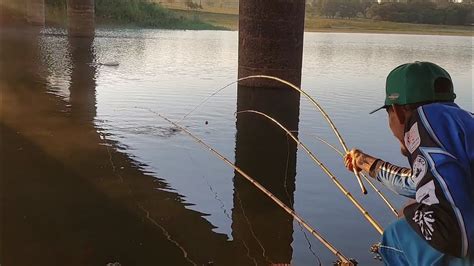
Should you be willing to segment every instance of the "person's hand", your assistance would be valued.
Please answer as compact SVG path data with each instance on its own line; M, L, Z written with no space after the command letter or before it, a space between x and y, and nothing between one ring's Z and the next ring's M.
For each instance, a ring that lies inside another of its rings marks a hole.
M353 172L354 170L358 172L362 171L362 170L368 173L370 173L370 171L372 166L378 159L362 152L361 150L355 149L351 149L344 157L344 162L345 166L349 171Z
M363 160L362 159L363 154L360 150L356 149L351 149L344 157L344 164L347 169L351 172L355 171L360 172L362 169Z

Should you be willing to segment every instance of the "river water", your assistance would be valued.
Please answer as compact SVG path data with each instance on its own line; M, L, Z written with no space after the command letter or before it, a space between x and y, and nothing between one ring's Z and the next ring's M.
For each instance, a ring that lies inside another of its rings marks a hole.
M47 232L32 241L25 232L25 242L20 245L13 240L16 236L4 237L2 243L11 252L8 260L16 265L28 264L23 255L32 253L39 264L47 265L55 255L59 264L82 265L75 258L89 257L88 265L104 265L109 262L118 262L124 265L157 265L213 262L217 265L267 265L273 263L291 263L295 265L330 265L336 258L312 236L221 160L157 115L161 114L178 121L260 182L287 204L346 255L359 261L360 265L382 265L368 251L370 246L380 240L380 236L336 187L326 174L280 130L255 114L235 114L236 110L257 109L271 114L292 130L298 130L298 136L384 227L394 220L394 216L369 187L369 195L362 195L353 176L344 169L341 159L335 152L317 140L318 136L339 147L339 143L323 118L306 99L288 91L265 89L253 90L232 84L194 110L208 96L237 78L238 38L237 32L219 31L178 31L123 29L98 29L94 41L69 39L56 29L46 29L38 36L29 38L11 31L2 35L3 69L14 66L2 74L2 85L8 87L4 94L3 124L27 141L65 167L48 166L32 175L57 177L43 182L67 182L71 171L80 176L78 183L89 183L97 195L93 205L111 202L116 210L128 209L131 214L112 217L116 212L84 207L89 195L70 195L76 186L59 185L55 191L45 190L49 199L42 208L48 213L51 203L75 197L75 201L49 216L32 215L30 223ZM403 166L408 165L388 128L386 112L367 114L383 103L385 77L390 70L404 62L431 61L444 67L452 76L459 106L473 111L472 56L472 37L339 33L305 33L302 87L322 105L337 126L348 145ZM15 191L22 191L26 185L35 194L37 184L28 180L30 173L18 172L16 168L29 167L22 162L23 154L10 155L4 174L28 181ZM378 186L397 207L402 207L404 199ZM5 217L16 209L18 194L10 194L10 207L3 210ZM153 234L164 234L166 238L151 238L152 233L139 228L156 224ZM81 223L65 226L72 216L88 222L84 228ZM12 141L12 150L19 151L26 145L21 140ZM76 239L86 246L85 251L73 252ZM33 196L25 196L20 202L34 204ZM16 223L5 230L26 230ZM45 237L49 230L53 230L58 237ZM22 246L31 253L15 250ZM137 205L125 207L133 199ZM163 201L173 201L169 208ZM119 178L121 186L113 178Z

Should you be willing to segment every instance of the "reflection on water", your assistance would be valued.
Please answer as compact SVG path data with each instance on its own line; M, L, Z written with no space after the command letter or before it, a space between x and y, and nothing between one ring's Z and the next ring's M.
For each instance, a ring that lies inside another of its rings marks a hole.
M202 218L203 214L186 209L182 196L165 190L169 187L164 180L147 175L136 161L131 160L127 154L118 153L112 148L114 143L99 133L93 123L96 115L96 89L93 45L90 39L69 39L71 59L70 97L69 108L65 108L63 100L46 94L45 79L39 54L37 32L26 30L20 32L9 32L1 35L2 52L1 57L2 78L1 163L2 190L1 221L1 265L102 265L118 262L122 265L190 265L202 265L212 261L225 265L231 256L244 256L240 248L233 248L225 235L214 233L212 225Z
M292 141L287 140L286 133L263 118L250 114L243 113L237 116L236 127L237 131L236 136L235 161L236 165L259 182L292 209L294 200L296 168L296 144ZM236 172L234 179L234 196L232 218L232 234L234 238L242 238L249 248L251 257L261 265L276 263L288 263L292 262L293 219L269 198ZM299 94L288 90L253 88L239 86L237 94L237 111L250 110L256 110L266 113L279 121L286 127L292 130L298 130L299 102ZM249 263L244 261L240 264Z
M153 112L161 113L178 120L212 92L237 78L237 34L233 32L214 32L98 29L96 39L70 39L51 28L42 35L27 29L1 29L1 119L1 261L2 265L102 265L117 261L125 265L184 265L188 264L245 265L291 262L296 265L314 265L320 256L323 265L330 264L335 258L313 238L306 239L304 232L291 218L241 177L207 151L157 117ZM235 118L234 112L247 109L261 110L275 117L290 129L299 130L299 138L314 151L384 226L394 219L374 193L361 197L356 181L343 168L337 155L310 136L315 134L337 144L327 125L307 102L291 91L261 90L232 86L217 95L181 123L221 152L298 212L347 255L359 259L362 265L375 264L366 249L380 238L336 189L328 178L274 125L255 114L242 114ZM328 111L349 145L355 145L393 162L405 163L398 153L398 145L388 130L383 112L368 117L367 112L380 105L386 72L400 63L417 60L430 60L446 67L453 77L460 105L472 111L472 45L469 37L313 33L306 35L302 84ZM110 67L100 63L119 61L119 66ZM391 195L392 200L401 205L402 199Z
M71 108L70 112L73 120L82 120L87 123L91 123L94 119L96 115L96 79L95 81L96 69L94 59L94 50L93 43L94 39L88 38L79 38L69 37L69 54L71 55L72 67L69 90L70 93L69 100Z

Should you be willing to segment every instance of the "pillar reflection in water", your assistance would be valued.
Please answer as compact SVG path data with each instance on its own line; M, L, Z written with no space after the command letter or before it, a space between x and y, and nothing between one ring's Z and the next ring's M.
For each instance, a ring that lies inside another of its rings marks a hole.
M297 145L287 137L285 132L263 117L248 113L242 113L237 116L236 129L237 127L235 155L236 165L259 182L291 208L294 200ZM237 173L235 173L234 182L234 200L232 232L234 238L243 240L249 250L250 254L259 264L284 263L290 263L292 259L293 219L283 210L265 195ZM237 96L237 111L241 111L251 109L263 112L273 117L285 126L291 130L298 130L300 95L291 89L251 88L239 85ZM241 265L250 263L242 261Z
M96 82L95 78L96 72L95 59L94 61L93 38L79 38L69 37L70 52L72 64L72 68L70 88L70 99L71 109L70 109L72 118L77 121L92 122L96 114Z

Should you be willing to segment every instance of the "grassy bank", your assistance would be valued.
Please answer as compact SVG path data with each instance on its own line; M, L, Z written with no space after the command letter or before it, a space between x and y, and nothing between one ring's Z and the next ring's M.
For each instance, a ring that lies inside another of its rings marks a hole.
M447 35L473 36L474 27L470 26L459 26L437 25L422 24L400 23L384 21L375 21L368 19L332 19L317 17L312 17L307 15L305 22L305 31L310 32L356 32L379 33L395 33L418 34ZM227 28L233 30L238 30L238 15L229 13L216 13L201 11L192 11L181 9L174 9L173 11L183 17L191 17L196 16L202 21L210 24Z
M199 20L197 17L188 17L180 16L167 9L164 8L157 4L139 0L96 0L96 15L102 19L114 21L119 23L136 25L136 26L157 28L172 29L191 29L195 30L212 29L222 29L222 27L213 25Z
M199 20L219 27L223 27L230 30L238 30L238 22L239 18L238 14L232 14L218 13L199 11L195 11L176 9L172 9L173 12L181 17L190 19L195 18Z
M402 23L383 21L375 21L368 19L331 19L315 17L308 17L305 22L306 31L321 32L357 32L390 33L422 34L437 35L450 35L473 36L474 27L470 26L460 26L440 25L424 24Z
M189 15L185 16L179 15L168 9L164 8L158 4L140 0L95 0L95 10L96 20L99 25L101 24L121 26L130 26L150 28L173 29L208 30L225 29L224 27L199 20L197 16L193 16ZM48 22L55 24L66 24L66 10L65 1L53 0L47 0L47 14Z

